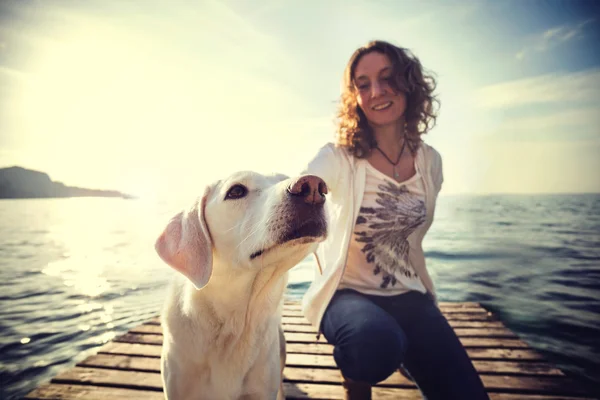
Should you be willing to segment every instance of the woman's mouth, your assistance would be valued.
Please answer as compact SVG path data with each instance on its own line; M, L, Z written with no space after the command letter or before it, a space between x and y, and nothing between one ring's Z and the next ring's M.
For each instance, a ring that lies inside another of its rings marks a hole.
M393 103L391 101L384 103L375 105L371 107L373 111L374 110L377 111L381 111L386 109L390 107Z

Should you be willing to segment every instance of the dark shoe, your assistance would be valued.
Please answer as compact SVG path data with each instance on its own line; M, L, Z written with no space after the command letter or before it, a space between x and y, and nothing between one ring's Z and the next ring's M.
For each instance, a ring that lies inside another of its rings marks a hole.
M371 391L371 386L369 383L353 381L347 378L343 377L342 385L344 388L344 400L372 400Z

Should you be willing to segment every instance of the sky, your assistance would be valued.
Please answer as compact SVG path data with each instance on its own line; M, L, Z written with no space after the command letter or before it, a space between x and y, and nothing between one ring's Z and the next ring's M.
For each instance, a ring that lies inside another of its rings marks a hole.
M117 190L148 196L199 194L206 183L238 170L297 174L324 143L335 140L335 116L343 70L353 51L370 40L381 39L410 49L436 77L441 105L437 126L423 138L442 154L445 180L442 194L535 193L567 193L600 192L600 2L591 0L465 1L312 1L266 1L50 0L0 0L0 167L17 165L45 172L68 185Z

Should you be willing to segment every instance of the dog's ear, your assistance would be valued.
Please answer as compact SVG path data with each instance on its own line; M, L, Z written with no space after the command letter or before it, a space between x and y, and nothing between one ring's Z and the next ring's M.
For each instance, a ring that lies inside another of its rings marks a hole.
M155 248L160 257L169 265L189 279L198 290L204 287L210 279L212 272L212 244L204 213L206 201L211 188L207 187L201 200L195 202L189 210L181 212L172 218L163 232L156 241Z

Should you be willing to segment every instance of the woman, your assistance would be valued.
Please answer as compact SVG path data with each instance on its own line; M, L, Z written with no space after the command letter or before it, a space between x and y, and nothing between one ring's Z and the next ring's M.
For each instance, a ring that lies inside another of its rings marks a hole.
M324 146L303 173L318 175L325 180L330 194L327 204L330 214L329 236L316 253L320 272L302 300L304 314L334 346L334 358L341 371L347 399L371 399L371 385L385 379L401 367L407 370L428 400L445 399L488 399L482 383L459 340L435 304L434 286L426 268L422 240L433 219L435 203L443 181L441 157L436 150L422 142L421 138L435 123L434 79L423 74L420 62L406 50L382 41L373 41L355 51L346 67L340 104L337 143Z

